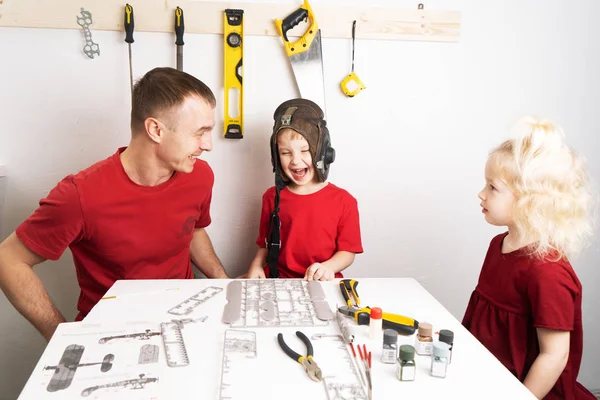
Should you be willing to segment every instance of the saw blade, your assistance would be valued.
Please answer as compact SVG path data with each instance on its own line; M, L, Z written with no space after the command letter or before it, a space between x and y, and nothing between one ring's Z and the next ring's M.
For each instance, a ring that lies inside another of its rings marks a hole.
M307 51L289 56L289 58L294 74L300 95L303 98L311 100L321 107L325 114L326 109L325 102L324 70L323 66L321 32L319 28L314 38Z

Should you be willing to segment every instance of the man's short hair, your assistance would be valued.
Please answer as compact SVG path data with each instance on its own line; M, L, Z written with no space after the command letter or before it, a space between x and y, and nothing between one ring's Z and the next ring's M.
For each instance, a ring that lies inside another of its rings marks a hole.
M173 108L182 104L187 97L192 96L196 96L203 99L213 108L216 106L216 100L214 95L210 88L198 79L191 75L173 68L165 67L160 67L147 72L140 80L135 83L132 94L131 125L132 133L140 132L144 130L144 121L150 117L157 117Z

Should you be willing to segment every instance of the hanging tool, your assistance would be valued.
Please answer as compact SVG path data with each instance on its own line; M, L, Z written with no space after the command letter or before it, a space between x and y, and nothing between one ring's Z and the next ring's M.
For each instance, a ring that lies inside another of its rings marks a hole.
M77 22L83 29L85 37L86 43L83 49L84 53L90 58L93 59L95 54L100 55L100 52L98 44L94 43L92 39L92 34L89 28L89 26L93 23L92 18L92 14L88 11L81 7L81 16L77 16Z
M312 344L309 338L301 332L297 330L296 335L305 343L307 350L307 356L302 356L289 348L285 342L281 333L278 334L278 342L283 351L291 358L295 360L303 366L310 379L316 382L320 382L322 379L322 372L313 358L314 353Z
M224 105L224 136L228 139L243 139L243 85L242 87L243 73L243 10L239 9L226 9L224 13L224 93L225 100Z
M183 47L184 43L183 39L184 29L184 21L183 10L178 6L175 11L175 25L176 41L175 43L177 47L177 70L183 71Z
M131 43L135 42L133 36L134 26L134 17L132 5L126 4L124 16L124 26L126 34L125 40L128 44L129 62L130 81L131 93L133 93L133 83L132 60Z
M279 33L283 40L284 46L294 73L299 92L301 97L307 99L311 100L320 106L326 116L326 105L325 96L324 73L322 55L321 32L308 0L304 0L303 6L290 14L283 21L275 18L275 23ZM302 37L295 42L289 42L287 33L301 22L310 19L310 24L307 30Z
M349 97L353 97L359 93L366 88L362 81L358 77L354 71L355 38L356 20L352 24L352 68L351 72L341 83L341 88L345 95Z
M412 335L418 327L418 321L408 317L397 314L393 314L384 312L382 315L382 329L392 329L403 335ZM357 307L342 306L338 308L339 312L354 319L358 325L370 325L370 307L357 308Z
M360 298L358 294L357 289L358 281L351 279L343 279L339 281L339 283L341 292L344 299L349 307L355 307L360 308Z

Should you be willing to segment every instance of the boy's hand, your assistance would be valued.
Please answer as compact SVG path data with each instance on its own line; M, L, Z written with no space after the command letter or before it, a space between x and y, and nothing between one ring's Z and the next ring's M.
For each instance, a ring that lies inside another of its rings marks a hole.
M308 281L317 280L326 281L334 279L335 275L333 271L323 264L319 263L314 263L306 270L305 277Z
M240 278L245 279L255 279L257 278L262 279L266 279L265 273L263 268L261 267L256 268L251 266L247 273L241 276Z

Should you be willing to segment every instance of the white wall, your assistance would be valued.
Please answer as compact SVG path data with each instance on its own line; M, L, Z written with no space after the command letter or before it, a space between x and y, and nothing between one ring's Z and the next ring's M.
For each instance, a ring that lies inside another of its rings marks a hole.
M356 45L356 71L368 88L352 100L341 95L338 85L350 68L350 41L324 39L324 48L329 124L338 158L332 167L331 181L355 194L359 202L365 252L347 272L354 277L414 276L460 320L474 286L490 239L499 229L487 226L480 213L476 196L483 184L483 167L488 150L507 137L507 130L518 116L531 113L552 118L564 126L569 142L588 157L593 177L600 181L599 139L597 121L600 88L599 3L593 0L576 2L512 1L439 1L425 4L429 8L459 9L463 13L461 41L457 44L389 41L359 41ZM117 147L128 144L129 84L127 50L122 33L93 31L93 40L100 44L101 56L91 61L81 53L83 37L79 30L0 29L0 164L7 164L2 230L3 239L36 208L38 202L61 178L113 153ZM244 272L254 254L261 195L272 182L268 146L273 110L280 102L297 94L278 37L245 37L245 139L225 142L220 125L214 130L215 149L205 156L216 173L210 234L219 255L231 276ZM33 328L0 295L0 399L16 398L45 345ZM584 286L585 353L579 380L590 388L599 388L600 324L594 307L600 302L599 285L600 241L597 234L593 247L573 263ZM185 35L185 69L206 82L222 98L222 36L212 35ZM36 268L50 295L67 318L74 318L78 290L69 251L57 263L48 262ZM133 47L134 73L138 78L154 66L175 66L173 36L168 34L136 33ZM389 1L390 5L417 6L410 1ZM222 119L222 100L217 111Z

